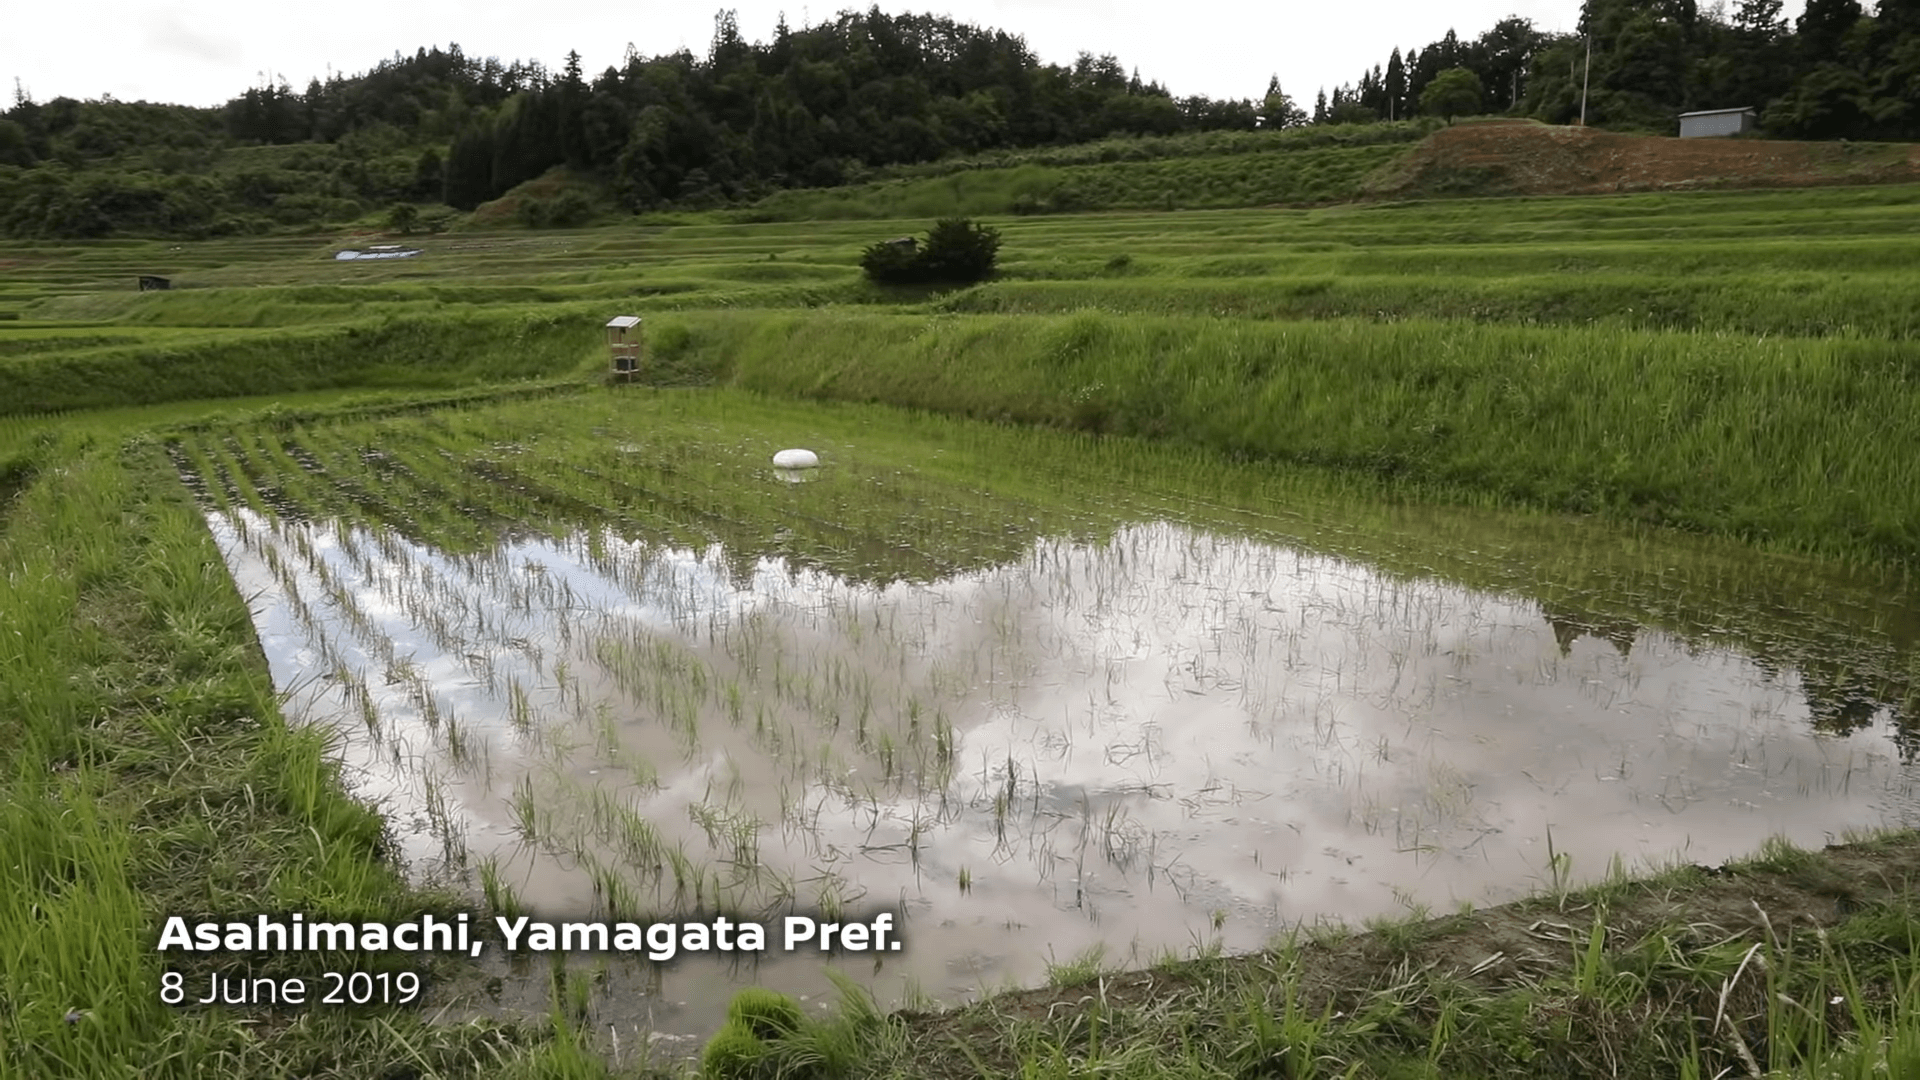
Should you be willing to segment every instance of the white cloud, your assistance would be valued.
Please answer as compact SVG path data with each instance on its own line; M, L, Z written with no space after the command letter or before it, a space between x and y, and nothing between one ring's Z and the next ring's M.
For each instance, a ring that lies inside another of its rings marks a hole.
M145 26L144 43L151 47L142 54L158 61L188 66L228 67L240 59L242 52L238 45L210 26L192 26L172 11L161 10L148 13L143 20Z

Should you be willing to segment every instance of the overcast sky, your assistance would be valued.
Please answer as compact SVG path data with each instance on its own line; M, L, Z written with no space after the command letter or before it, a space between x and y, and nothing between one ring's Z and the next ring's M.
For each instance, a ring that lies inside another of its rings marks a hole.
M646 56L687 48L704 57L717 10L731 3L744 38L766 41L783 10L791 26L824 21L849 4L776 0L669 0L652 3L563 3L553 6L496 0L336 0L328 3L262 3L257 0L165 0L152 4L94 0L0 0L0 79L18 79L34 99L101 97L203 105L220 104L272 73L303 89L310 77L361 72L396 52L457 42L469 56L535 60L557 71L569 49L578 49L590 74L618 64L629 42ZM1274 73L1288 92L1309 103L1318 89L1352 81L1395 47L1420 47L1454 28L1462 39L1476 36L1500 18L1517 13L1546 30L1572 30L1581 0L1049 0L889 0L879 5L889 13L928 12L1021 35L1044 62L1069 63L1079 51L1110 54L1180 96L1258 97ZM1788 0L1788 14L1797 14L1805 0Z

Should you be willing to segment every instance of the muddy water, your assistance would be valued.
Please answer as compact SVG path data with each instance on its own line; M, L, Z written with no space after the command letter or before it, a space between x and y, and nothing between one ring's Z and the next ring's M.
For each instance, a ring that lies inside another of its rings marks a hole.
M1848 723L1834 724L1831 681L1727 646L1546 612L1536 603L1170 520L1140 521L1099 539L1040 537L1016 560L921 583L861 584L772 555L667 547L596 533L504 544L485 556L453 556L355 525L267 520L242 512L211 518L293 713L334 727L358 792L383 804L419 871L478 882L481 867L538 916L658 919L689 912L899 911L906 949L836 963L890 1004L921 992L943 1001L1045 978L1048 966L1101 948L1108 963L1140 964L1201 948L1252 949L1297 924L1511 899L1568 871L1578 879L1673 859L1711 863L1753 850L1769 833L1816 845L1851 827L1920 820L1920 767L1891 707L1848 699ZM831 990L818 955L771 955L747 968L693 958L662 968L620 962L595 1005L597 1024L690 1040L710 1031L735 987L758 982L823 1002Z

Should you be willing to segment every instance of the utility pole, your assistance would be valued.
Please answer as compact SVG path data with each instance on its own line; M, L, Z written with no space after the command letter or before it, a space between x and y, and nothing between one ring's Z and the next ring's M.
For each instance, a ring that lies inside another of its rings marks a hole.
M1583 72L1580 126L1586 127L1587 100L1591 63L1591 32L1587 36L1585 66Z

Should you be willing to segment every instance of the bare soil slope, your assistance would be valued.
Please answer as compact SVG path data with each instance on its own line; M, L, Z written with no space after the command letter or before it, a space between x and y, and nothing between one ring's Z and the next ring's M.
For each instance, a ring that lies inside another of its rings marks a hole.
M1362 187L1370 196L1579 194L1680 189L1783 187L1920 181L1920 145L1831 142L1800 142L1739 138L1673 138L1630 135L1521 121L1465 123L1442 129L1368 179Z

